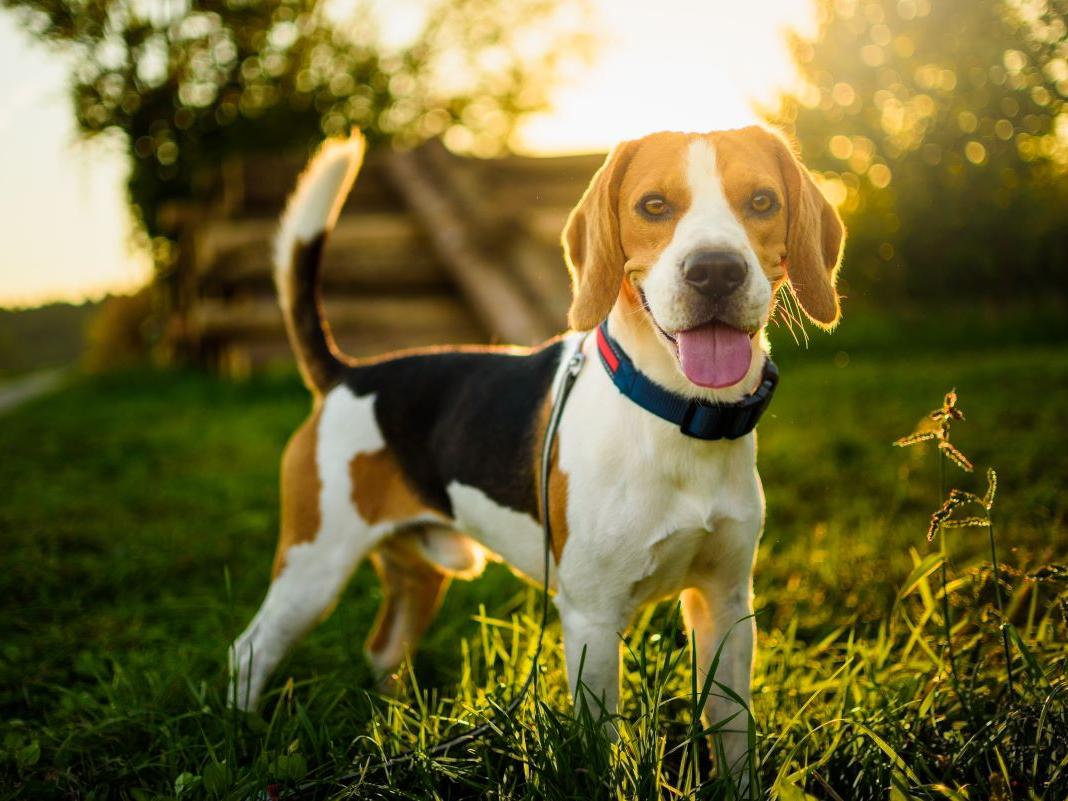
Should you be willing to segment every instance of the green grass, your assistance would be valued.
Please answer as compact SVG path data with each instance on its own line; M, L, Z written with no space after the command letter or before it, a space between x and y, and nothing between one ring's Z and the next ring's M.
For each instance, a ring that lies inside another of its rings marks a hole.
M503 704L525 675L538 609L533 593L499 566L474 583L455 583L397 700L378 697L360 651L380 594L370 569L361 567L336 612L295 651L278 672L263 717L235 717L224 706L226 646L255 610L265 590L277 524L277 460L283 443L307 410L306 393L288 374L232 384L192 373L139 372L78 379L68 389L0 418L0 525L4 553L0 575L0 798L251 798L270 782L324 780L300 797L340 794L361 798L619 798L730 797L730 787L718 780L693 715L688 657L669 604L646 612L630 637L621 738L610 744L586 715L573 716L562 679L558 627L549 626L538 706L528 699L514 716L495 715L496 733L456 752L339 784L331 780L411 744L428 745ZM754 703L761 792L780 798L1065 798L1068 794L1066 679L1065 574L1039 567L1066 562L1068 356L1060 313L1027 327L1022 321L906 322L907 336L887 318L863 319L801 353L777 334L783 382L760 432L760 464L770 509L756 575L759 641ZM1014 693L1009 694L984 529L949 530L955 657L962 682L959 695L950 682L936 571L899 598L912 567L938 547L926 544L927 518L940 503L937 461L931 449L890 447L954 385L969 420L954 427L954 440L981 468L974 477L947 468L951 486L982 490L981 469L993 464L1001 480L995 518L1013 631Z

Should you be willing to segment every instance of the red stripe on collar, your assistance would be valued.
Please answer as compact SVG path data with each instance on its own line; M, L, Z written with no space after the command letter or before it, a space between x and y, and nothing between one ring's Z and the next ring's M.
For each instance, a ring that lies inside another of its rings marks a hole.
M619 369L619 359L611 346L606 339L602 326L598 326L597 331L597 344L600 354L613 374Z

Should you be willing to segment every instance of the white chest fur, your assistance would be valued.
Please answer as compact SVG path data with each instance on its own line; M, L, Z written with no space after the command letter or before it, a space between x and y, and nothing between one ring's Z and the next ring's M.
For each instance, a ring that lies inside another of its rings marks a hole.
M599 362L592 339L586 342L588 362L575 386L560 426L559 465L568 478L568 538L559 567L559 590L571 603L586 606L633 606L677 592L694 582L696 572L719 569L750 571L753 550L762 525L763 497L755 467L756 445L754 434L735 441L707 442L683 436L675 426L642 409L618 392ZM722 563L735 558L748 563L733 565Z
M755 465L756 447L755 434L733 441L706 442L681 435L677 427L642 409L617 391L599 361L592 337L585 342L587 361L572 391L558 431L558 464L567 479L567 539L560 561L550 578L560 600L573 606L597 609L633 610L645 602L672 595L700 581L704 572L720 570L747 577L762 524L764 501ZM453 483L447 488L458 525L518 571L539 582L542 578L543 540L539 523L529 516L501 507L475 488Z

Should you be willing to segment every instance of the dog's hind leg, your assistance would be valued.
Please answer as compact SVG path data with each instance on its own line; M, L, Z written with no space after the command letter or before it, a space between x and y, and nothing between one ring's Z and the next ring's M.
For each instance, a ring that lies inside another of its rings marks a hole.
M347 458L356 448L331 432L323 445L324 418L331 413L329 401L322 412L316 411L291 438L282 460L281 527L272 584L254 619L233 644L230 655L231 681L229 701L244 709L254 708L269 676L292 646L330 612L355 567L375 544L374 527L367 524L352 507Z
M356 566L368 549L365 536L349 531L323 532L313 541L292 546L286 553L284 566L273 581L256 616L234 643L230 653L231 676L230 701L243 709L255 708L266 681L288 651L321 620L328 616Z
M369 662L381 679L388 682L390 674L398 667L405 657L413 653L420 639L432 621L446 592L450 579L449 574L423 557L412 540L418 534L402 533L387 539L372 552L371 559L382 586L383 597L373 628L365 643L365 653Z
M446 526L435 524L421 524L395 534L381 543L371 554L371 560L382 583L383 597L373 629L365 644L365 653L369 662L378 674L385 688L389 686L392 673L406 657L414 653L419 641L438 611L452 577L470 579L480 574L486 562L486 553L466 535Z

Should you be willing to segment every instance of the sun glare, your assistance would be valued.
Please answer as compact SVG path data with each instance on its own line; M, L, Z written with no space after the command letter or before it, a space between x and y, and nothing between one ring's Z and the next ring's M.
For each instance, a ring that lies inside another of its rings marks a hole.
M772 103L778 89L791 87L795 80L783 33L789 26L810 34L814 21L811 0L771 0L742 4L720 0L591 0L597 47L589 64L574 63L551 97L552 108L523 122L513 143L517 150L535 155L605 150L618 141L658 130L706 130L741 126L757 120L753 102ZM10 16L0 27L0 51L35 67L28 83L21 67L0 72L0 149L8 155L0 206L18 221L16 233L0 239L0 305L83 299L109 291L125 291L148 276L147 257L137 257L128 247L130 223L123 211L123 165L120 153L74 147L72 111L62 84L63 62L16 30ZM425 0L372 0L385 41L398 43L417 32L427 8ZM355 0L332 0L329 13L343 16Z
M815 24L813 4L808 0L768 0L758 3L737 3L720 0L659 0L655 2L597 0L598 26L601 45L592 64L568 77L556 92L552 109L529 120L520 132L517 145L528 153L543 154L606 149L618 141L658 130L698 131L739 127L758 121L753 102L773 103L778 89L793 87L797 77L786 46L785 31L791 27L809 35Z

